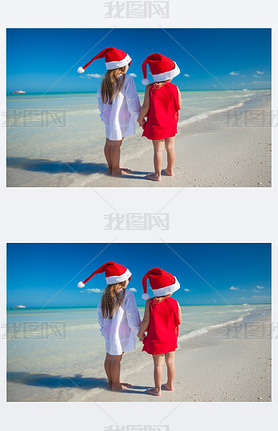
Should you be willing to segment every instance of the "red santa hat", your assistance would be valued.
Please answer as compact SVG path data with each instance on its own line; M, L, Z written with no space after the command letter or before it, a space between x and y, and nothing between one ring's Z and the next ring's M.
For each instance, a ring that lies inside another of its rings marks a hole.
M95 271L87 278L82 282L82 281L78 283L78 287L81 288L85 287L85 285L94 275L105 272L105 278L107 285L122 282L130 278L132 274L131 273L128 269L121 265L114 262L108 262L103 265Z
M149 279L150 286L153 291L154 296L164 296L172 293L176 291L181 287L178 281L174 276L167 272L159 268L153 268L146 273L143 277L142 282L144 293L141 297L146 300L150 297L147 293L147 279Z
M176 63L170 59L158 53L155 53L148 56L145 60L142 65L142 69L144 78L141 82L145 85L149 84L149 80L147 78L147 64L149 65L150 71L152 75L155 82L163 81L174 78L176 76L180 73L180 70Z
M108 70L110 70L123 67L127 65L131 62L131 59L129 55L122 51L118 49L111 47L107 47L109 48L104 49L91 60L84 66L77 69L78 73L84 73L85 69L95 60L101 58L105 58L105 63L107 71Z

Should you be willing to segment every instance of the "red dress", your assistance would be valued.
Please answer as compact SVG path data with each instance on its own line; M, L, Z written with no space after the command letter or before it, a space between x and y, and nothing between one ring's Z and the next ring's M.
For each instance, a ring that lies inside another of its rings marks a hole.
M159 88L156 84L151 84L149 92L150 104L149 110L147 116L147 120L143 127L144 130L142 135L152 140L164 139L175 136L177 132L178 112L180 108L178 100L178 87L170 82L167 82Z
M179 331L178 325L180 324L178 309L178 304L176 300L170 297L166 297L165 299L159 302L156 298L151 299L149 307L150 313L150 320L146 336L143 341L144 345L142 351L145 351L150 354L163 354L177 349L177 339Z

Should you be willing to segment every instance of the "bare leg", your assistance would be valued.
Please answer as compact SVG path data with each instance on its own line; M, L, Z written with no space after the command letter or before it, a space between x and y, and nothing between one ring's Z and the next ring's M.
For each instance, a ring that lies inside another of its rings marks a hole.
M163 175L174 176L174 172L173 170L175 159L175 137L170 137L166 139L165 140L165 144L167 155L167 168L162 171L162 173Z
M124 174L123 170L121 170L120 165L120 149L122 142L122 140L118 140L120 141L111 141L111 153L110 151L112 170L112 175L115 176L120 176Z
M154 367L154 379L155 387L147 390L146 393L157 396L161 396L161 386L163 374L164 356L163 354L159 355L153 355Z
M173 391L174 389L173 383L176 371L175 362L175 353L174 351L172 352L168 352L165 354L165 358L167 369L167 383L164 385L162 385L162 389L166 390Z
M154 152L154 166L155 172L154 174L150 174L146 176L147 179L155 181L161 181L161 172L163 157L163 153L164 141L162 140L153 140Z
M111 386L112 390L119 391L125 388L129 388L133 386L127 383L120 382L120 364L123 354L121 355L109 355L111 359L110 368L111 382Z
M110 371L111 369L112 390L121 390L122 388L120 382L120 364L122 357L122 355L111 355L111 366Z
M111 141L107 138L106 137L106 142L104 148L104 153L108 166L108 170L111 174L112 170L111 153Z
M104 363L104 367L107 377L108 381L108 385L111 389L112 387L112 383L111 368L112 358L110 354L106 353L106 357Z
M120 167L121 170L126 173L132 173L132 170L128 168L126 168ZM124 139L124 137L122 137L122 142Z

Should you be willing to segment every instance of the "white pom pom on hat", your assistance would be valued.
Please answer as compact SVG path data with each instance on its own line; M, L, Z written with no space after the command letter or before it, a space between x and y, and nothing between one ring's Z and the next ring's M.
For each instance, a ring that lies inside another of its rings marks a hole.
M151 82L147 79L143 79L142 82L143 85L147 85Z
M85 285L81 280L78 284L78 288L84 288L85 286Z
M149 298L149 294L145 293L142 295L142 297L144 300L148 300Z
M84 68L83 67L79 67L77 70L77 72L81 74L85 72Z

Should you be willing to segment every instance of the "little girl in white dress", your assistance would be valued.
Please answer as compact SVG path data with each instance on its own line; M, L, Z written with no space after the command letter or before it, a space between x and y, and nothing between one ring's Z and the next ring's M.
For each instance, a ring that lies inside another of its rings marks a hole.
M131 385L120 382L120 364L124 351L135 350L136 336L140 327L141 322L134 295L132 291L126 289L131 277L131 272L123 266L113 262L109 262L103 265L84 281L79 283L78 287L82 288L95 274L105 272L107 286L103 293L100 304L97 307L98 321L100 325L100 333L105 337L106 352L106 356L104 364L105 371L108 379L108 385L113 390L121 390L125 387L130 387Z
M103 78L102 84L97 94L98 105L100 112L100 116L105 125L106 140L104 152L108 166L108 169L111 174L117 176L131 170L120 168L120 148L124 138L135 134L135 126L141 108L139 99L133 78L126 74L131 63L131 59L128 54L116 48L110 47L103 50L82 68L77 69L81 73L96 59L105 57L105 63L107 71Z

